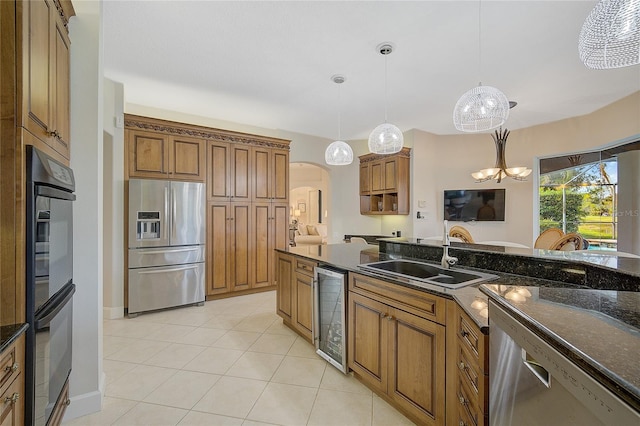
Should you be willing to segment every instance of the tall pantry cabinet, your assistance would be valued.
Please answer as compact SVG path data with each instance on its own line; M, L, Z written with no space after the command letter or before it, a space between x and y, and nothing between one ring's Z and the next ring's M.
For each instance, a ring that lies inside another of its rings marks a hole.
M125 115L128 177L153 178L167 175L169 179L205 181L207 188L207 234L206 251L207 283L206 294L209 299L270 289L275 285L275 262L274 249L288 247L289 195L289 141L131 115Z

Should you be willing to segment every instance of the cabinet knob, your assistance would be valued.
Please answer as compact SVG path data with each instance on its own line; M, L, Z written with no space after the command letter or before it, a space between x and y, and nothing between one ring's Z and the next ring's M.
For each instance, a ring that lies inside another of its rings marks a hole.
M459 396L459 401L462 405L466 405L466 401L464 397L463 396Z
M19 364L17 363L15 363L11 366L6 366L4 370L6 371L4 372L14 372L18 370L19 366Z
M386 313L382 313L381 316L382 320L383 319L387 317L387 314Z
M466 426L464 422L465 421L460 420L459 422L459 426Z
M464 362L460 362L459 365L460 370L464 370L465 369L465 365Z
M460 330L462 331L460 332L462 337L466 337L470 335L469 334L466 330L462 329L464 330Z
M13 393L11 396L7 396L5 399L5 403L15 404L18 400L20 398L20 394L16 392L17 393Z
M388 315L387 318L388 321L392 321L394 318L390 315Z

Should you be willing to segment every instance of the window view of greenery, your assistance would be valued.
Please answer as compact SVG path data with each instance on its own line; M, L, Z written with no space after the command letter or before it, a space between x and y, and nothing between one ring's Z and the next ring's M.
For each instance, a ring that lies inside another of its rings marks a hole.
M540 209L540 232L550 228L558 228L567 233L573 232L578 233L589 241L589 247L594 248L615 250L617 245L617 219L616 215L617 199L617 163L614 157L604 161L600 161L589 164L580 164L567 168L540 175L539 201ZM576 156L576 163L579 163L579 156Z

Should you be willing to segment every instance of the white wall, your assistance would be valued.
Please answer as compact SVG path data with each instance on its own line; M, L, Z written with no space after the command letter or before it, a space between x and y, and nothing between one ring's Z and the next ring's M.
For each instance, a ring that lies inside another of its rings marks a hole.
M104 101L103 119L104 123L103 139L104 207L104 227L105 231L104 236L104 287L103 291L104 303L104 317L109 319L120 318L124 316L124 293L123 289L124 275L124 262L123 249L125 245L123 228L124 224L124 165L123 161L124 145L124 127L123 123L124 97L124 85L104 78L104 85L103 89Z
M74 6L77 16L70 19L71 59L71 166L75 172L77 200L74 205L74 281L77 287L74 297L73 340L73 367L70 378L70 395L71 403L66 412L65 420L100 410L104 386L102 356L103 212L102 126L102 74L102 4L98 2L76 2Z

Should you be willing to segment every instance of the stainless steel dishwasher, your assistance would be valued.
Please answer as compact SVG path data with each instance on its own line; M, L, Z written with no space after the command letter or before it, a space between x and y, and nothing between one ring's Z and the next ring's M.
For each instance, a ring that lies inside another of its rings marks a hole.
M314 268L314 321L313 332L316 351L320 356L344 373L348 372L346 350L346 335L345 286L346 272L322 266Z
M595 380L585 372L527 328L490 299L489 305L490 339L490 420L491 426L512 425L579 425L583 426L592 425L628 426L640 424L640 414Z

